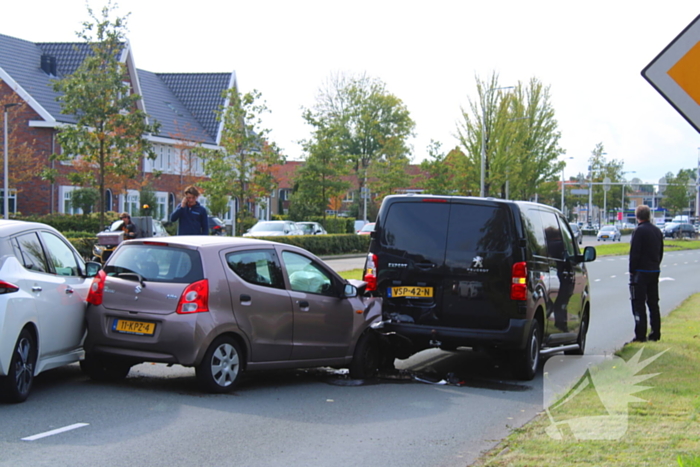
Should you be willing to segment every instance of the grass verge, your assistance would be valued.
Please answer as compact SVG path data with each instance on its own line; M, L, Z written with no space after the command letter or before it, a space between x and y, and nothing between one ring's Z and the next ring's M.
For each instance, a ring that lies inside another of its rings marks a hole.
M494 449L484 455L472 465L482 467L515 467L536 466L540 467L597 466L635 467L646 466L667 466L700 467L700 309L700 294L691 297L662 321L662 338L660 342L637 343L626 345L616 354L627 362L642 349L642 361L664 351L664 353L639 374L659 374L641 385L648 389L636 394L643 402L628 402L627 429L618 440L576 440L571 432L561 440L552 439L545 430L552 424L544 412L522 428L516 430ZM556 420L568 420L583 416L600 415L601 403L595 388L591 384L574 398L556 409Z
M604 243L594 245L598 256L628 255L629 253L630 243ZM696 249L700 249L700 240L694 240L681 239L677 240L664 240L664 252L685 250Z

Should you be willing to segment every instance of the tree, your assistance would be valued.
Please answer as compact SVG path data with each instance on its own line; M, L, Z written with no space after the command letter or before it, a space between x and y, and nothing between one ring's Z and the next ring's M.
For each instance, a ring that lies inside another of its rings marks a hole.
M610 206L610 207L617 206L621 200L622 192L621 194L623 179L623 161L613 159L609 161L605 158L604 146L602 142L596 144L595 148L591 151L591 155L589 159L589 174L586 174L587 179L599 185L592 185L593 194L592 199L593 205L598 206L601 210L605 207ZM605 192L601 184L605 178L609 178L611 183L609 191Z
M152 185L149 180L147 183L145 183L141 189L139 197L140 205L139 212L141 216L152 216L156 213L157 205L157 197L155 192L153 189Z
M325 87L319 91L314 108L304 110L303 118L312 126L317 137L327 139L338 155L348 161L357 180L361 193L366 184L369 166L380 159L407 157L409 153L408 138L412 136L415 125L406 107L400 99L389 92L382 81L362 75L356 76L337 75L330 78Z
M264 102L260 102L261 94L256 90L242 95L235 86L223 93L227 103L220 111L219 118L223 123L223 130L220 144L223 149L214 151L194 150L204 160L204 172L210 179L201 183L206 192L208 198L226 201L224 207L232 196L241 202L241 209L237 215L238 219L252 216L248 208L249 204L256 203L266 208L266 199L278 184L273 173L273 166L285 162L275 144L268 141L269 130L261 128L261 115L269 111ZM213 211L214 214L221 215L223 212Z
M462 109L463 121L458 124L458 137L467 157L466 171L469 178L469 191L480 192L482 139L485 144L485 169L484 180L485 196L492 196L497 189L501 197L505 197L506 185L509 185L509 198L528 200L537 195L553 196L557 189L556 181L564 163L556 159L565 153L559 145L560 134L554 110L550 102L549 89L535 78L531 78L527 85L520 82L509 93L498 83L498 75L494 73L487 82L476 77L478 99L470 102L469 111Z
M695 171L692 169L680 169L675 177L670 171L665 175L666 182L666 186L664 190L663 205L666 208L674 215L679 215L683 213L684 209L688 208L691 198L695 190Z
M81 188L74 190L70 193L70 201L73 208L82 209L83 214L86 215L91 214L100 197L98 192L96 189L88 187L89 188Z
M140 96L131 92L131 86L125 64L119 60L124 45L127 15L123 18L109 18L115 7L110 2L102 9L100 18L88 7L89 21L84 22L82 31L76 34L89 46L90 52L74 73L54 83L54 90L60 94L61 113L75 116L77 123L61 128L56 138L62 151L52 156L53 160L78 160L83 164L74 164L74 171L68 177L75 184L85 186L96 186L100 194L100 225L104 224L105 202L105 187L109 174L126 183L138 175L142 157L157 157L145 135L157 132L159 126L155 123L148 123L147 116L139 107ZM53 180L58 174L54 171L48 170L43 173L46 178Z
M340 198L350 188L350 183L342 177L348 173L346 159L338 153L332 139L319 137L317 132L310 141L303 143L308 154L304 164L298 171L295 178L295 188L290 201L290 217L294 220L301 221L312 216L321 216L325 217L326 209L330 208L330 200Z
M420 168L427 176L420 181L419 187L423 189L425 193L437 195L470 195L468 180L466 176L467 159L464 153L457 147L453 149L447 154L443 153L441 143L432 140L428 148L428 158L421 162Z

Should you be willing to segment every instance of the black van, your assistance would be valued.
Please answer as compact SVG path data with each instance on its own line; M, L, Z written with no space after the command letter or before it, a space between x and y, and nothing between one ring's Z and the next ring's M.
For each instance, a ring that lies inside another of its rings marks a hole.
M507 351L516 377L528 380L535 376L540 354L563 351L569 354L583 355L590 316L590 290L585 262L595 260L596 254L594 247L588 247L581 253L567 222L558 210L541 204L485 198L419 195L395 195L384 198L378 214L364 271L369 291L383 297L383 321L377 330L390 341L394 357L403 358L432 346L448 350L465 347Z

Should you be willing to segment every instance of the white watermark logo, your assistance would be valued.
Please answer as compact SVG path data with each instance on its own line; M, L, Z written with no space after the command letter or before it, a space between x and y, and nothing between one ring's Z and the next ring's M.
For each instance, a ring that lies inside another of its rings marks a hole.
M618 440L626 433L628 426L628 403L645 401L632 395L651 387L638 384L660 373L638 375L638 373L664 353L666 350L644 360L640 361L643 349L640 349L628 362L617 356L556 356L547 360L544 369L544 405L551 424L545 431L553 439L599 440ZM579 396L586 387L591 387L592 391L586 392L580 412L586 413L579 416L572 416L568 411L566 417L558 414L559 410ZM575 378L583 372L583 377Z

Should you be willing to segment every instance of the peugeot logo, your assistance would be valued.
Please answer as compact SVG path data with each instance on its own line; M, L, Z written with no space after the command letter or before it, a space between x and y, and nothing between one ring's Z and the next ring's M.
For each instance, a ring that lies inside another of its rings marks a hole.
M475 256L473 259L472 268L483 268L483 257L479 256Z

